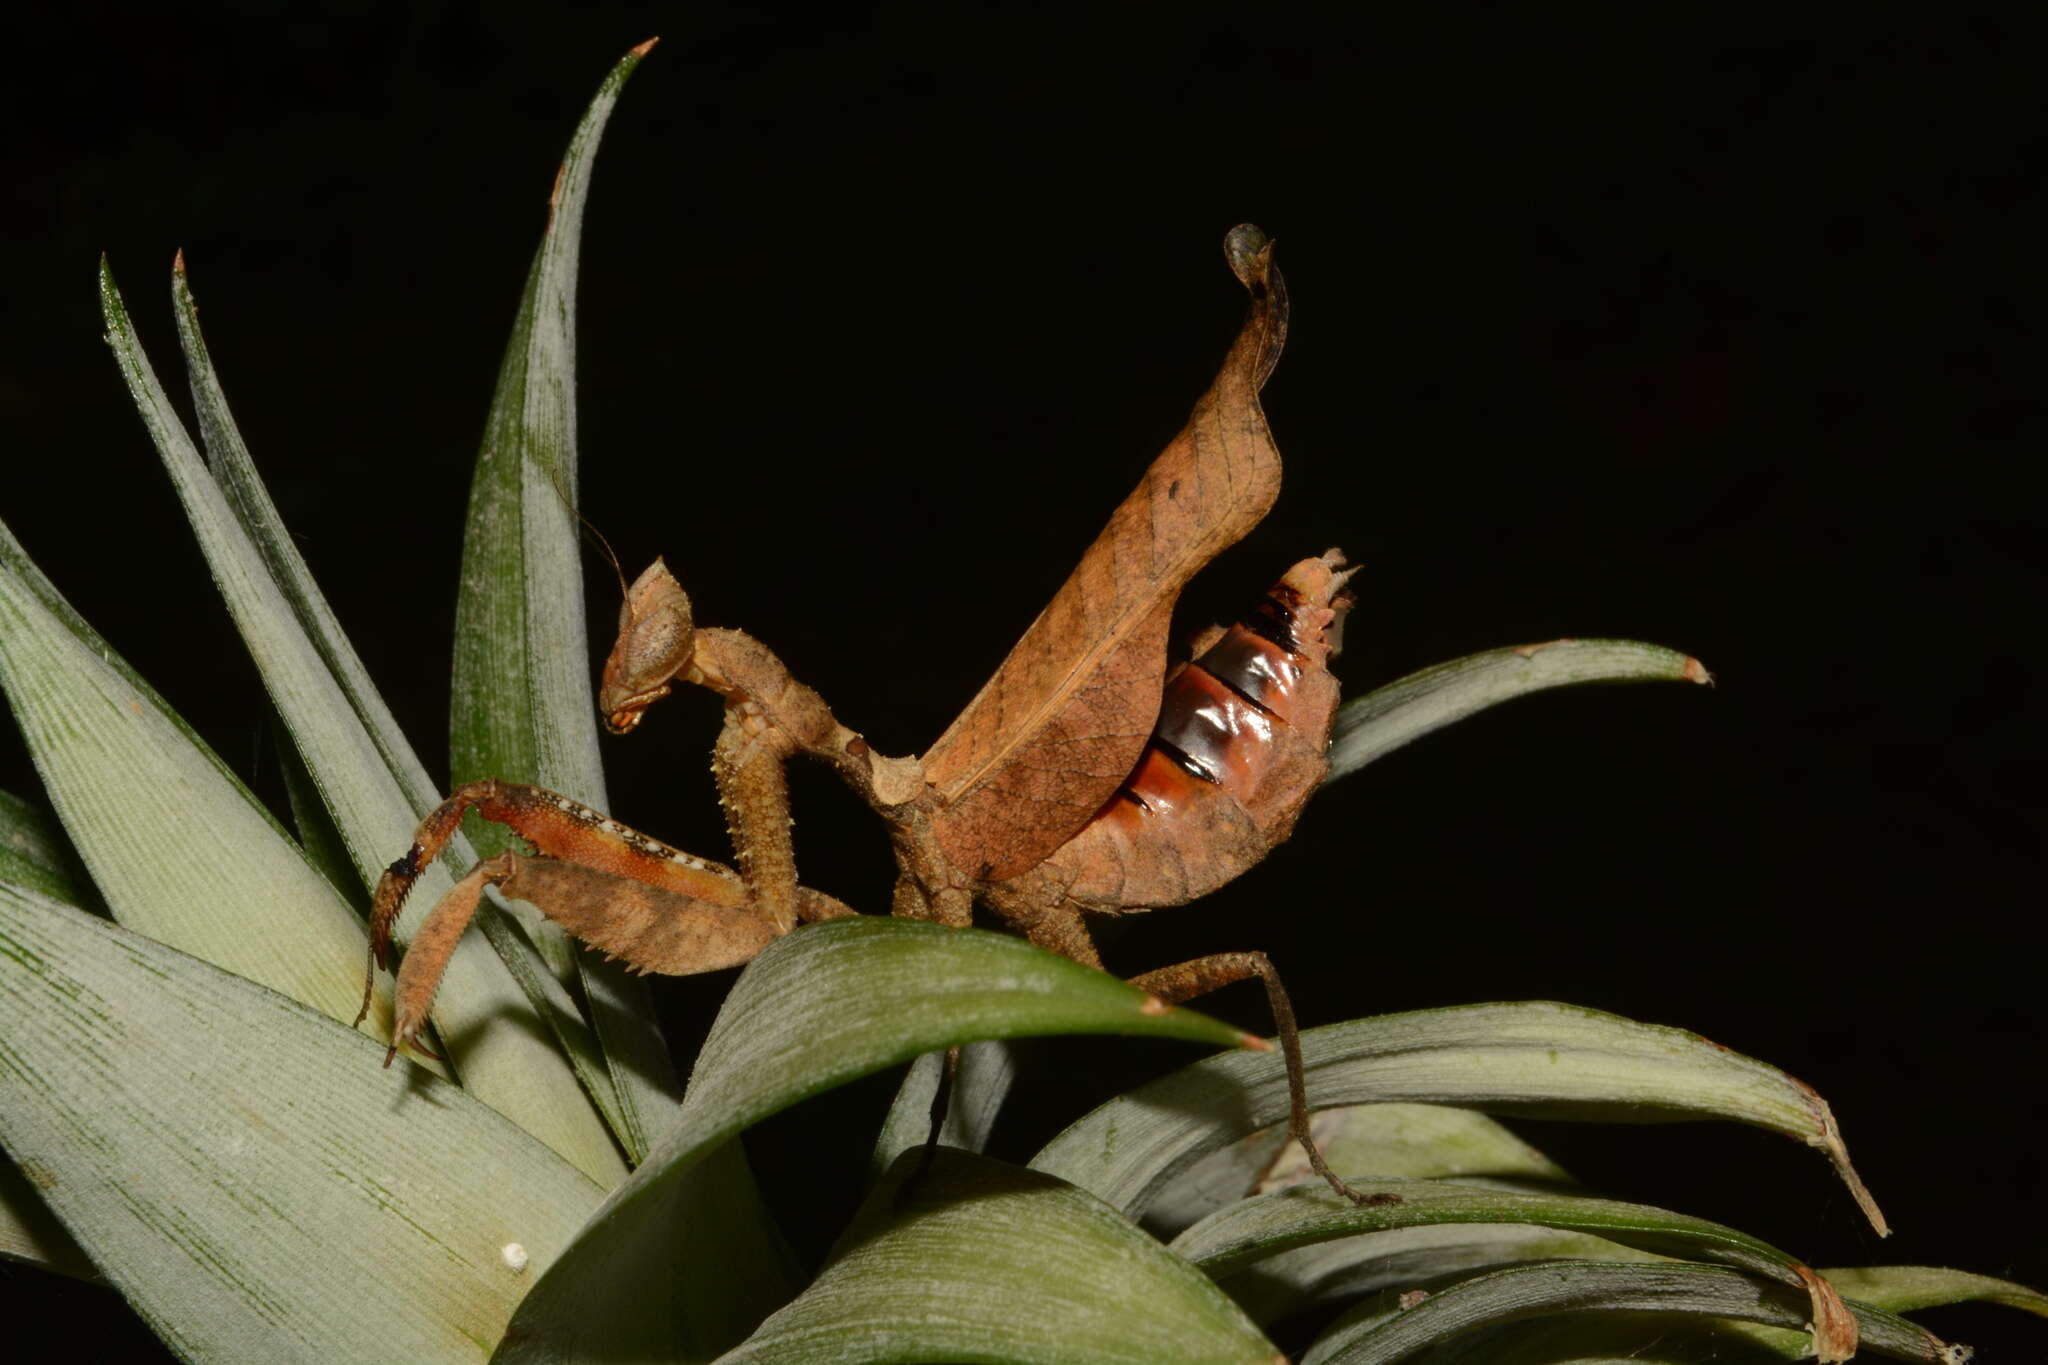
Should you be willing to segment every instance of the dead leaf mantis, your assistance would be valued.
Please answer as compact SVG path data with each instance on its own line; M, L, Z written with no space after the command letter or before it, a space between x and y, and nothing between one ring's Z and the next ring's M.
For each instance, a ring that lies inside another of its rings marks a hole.
M798 881L784 767L795 756L825 763L884 819L899 863L892 913L965 927L977 902L1033 942L1094 968L1102 965L1084 917L1183 904L1237 877L1285 837L1321 778L1339 687L1327 667L1348 599L1342 556L1335 551L1295 564L1250 617L1198 640L1191 663L1169 673L1167 630L1178 593L1201 567L1256 526L1277 497L1281 465L1257 398L1285 343L1286 290L1266 234L1246 224L1226 235L1225 257L1251 298L1246 318L1210 389L987 684L923 757L879 755L766 647L739 631L696 626L688 597L659 559L629 587L598 699L608 729L624 734L679 681L715 691L726 704L712 764L734 845L734 868L684 854L550 791L495 779L465 784L422 822L409 849L380 879L372 904L371 969L389 956L391 929L420 870L439 854L469 809L513 829L536 853L503 852L473 867L421 923L399 971L393 1046L417 1046L440 975L488 884L535 906L575 937L644 971L681 975L739 965L800 924L854 912ZM1211 955L1132 978L1164 1008L1254 975L1264 983L1288 1064L1292 1130L1318 1171L1337 1191L1358 1197L1328 1169L1308 1134L1306 1093L1292 1009L1271 963L1258 951Z

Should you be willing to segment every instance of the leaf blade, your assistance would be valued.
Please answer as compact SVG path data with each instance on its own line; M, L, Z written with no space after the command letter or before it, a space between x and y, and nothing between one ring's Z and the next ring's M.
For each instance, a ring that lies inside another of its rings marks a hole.
M817 1359L825 1342L835 1362L960 1361L1043 1362L1047 1365L1149 1365L1162 1360L1279 1365L1285 1358L1211 1283L1101 1202L1057 1180L948 1148L907 1198L898 1193L919 1158L908 1152L870 1199L813 1285L722 1360L721 1365L787 1365Z
M1578 1195L1470 1186L1438 1181L1349 1181L1362 1194L1388 1196L1392 1202L1360 1205L1341 1199L1325 1187L1300 1186L1247 1200L1219 1211L1176 1238L1170 1247L1219 1279L1284 1250L1361 1234L1427 1226L1503 1223L1536 1225L1561 1231L1584 1233L1661 1256L1718 1262L1807 1292L1821 1360L1847 1361L1856 1349L1855 1324L1828 1283L1800 1261L1754 1237L1724 1225L1650 1206Z
M10 1160L0 1159L0 1261L11 1260L86 1281L99 1282L101 1277L83 1248L49 1209L31 1178Z
M1550 688L1591 683L1678 681L1708 684L1713 680L1698 660L1673 650L1632 641L1601 639L1563 639L1540 644L1499 649L1466 656L1413 673L1344 704L1337 712L1326 785L1433 731L1502 702Z
M1493 1272L1451 1286L1404 1306L1397 1300L1373 1300L1334 1323L1303 1358L1303 1365L1368 1365L1399 1360L1476 1328L1567 1311L1624 1311L1715 1316L1797 1330L1805 1322L1806 1296L1781 1285L1763 1282L1733 1269L1676 1262L1636 1263L1573 1262L1532 1265ZM1891 1358L1940 1365L1957 1359L1943 1342L1902 1319L1870 1309L1854 1313L1865 1349Z
M1891 1312L1904 1313L1926 1308L1975 1301L1995 1303L2048 1319L2048 1294L2012 1281L1947 1268L1923 1266L1830 1268L1821 1272L1846 1298Z
M200 542L223 598L366 883L374 882L389 851L407 846L419 814L349 703L186 433L139 344L121 297L103 261L100 296L109 344ZM511 945L504 960L473 939L456 950L437 1001L436 1019L468 1088L563 1151L597 1179L616 1182L625 1166L572 1068L548 1036L553 1019L542 1022L535 1002L548 1004L537 979L516 977L518 945ZM439 865L424 871L422 899L438 899L453 883Z
M0 881L33 889L51 899L77 906L103 916L108 913L84 866L56 820L40 806L0 790Z
M1000 1041L986 1041L964 1045L937 1139L940 1144L970 1152L983 1152L998 1112L1016 1076L1016 1062L1009 1044ZM925 1145L931 1136L931 1114L945 1060L946 1053L926 1053L912 1062L889 1108L870 1163L871 1178L879 1180L900 1153Z
M884 917L853 917L807 926L771 945L741 974L698 1058L677 1130L610 1198L574 1247L523 1303L499 1362L550 1362L582 1353L617 1358L699 1361L704 1344L727 1346L702 1327L703 1305L673 1304L680 1321L670 1321L670 1286L685 1285L712 1304L743 1295L749 1287L733 1284L723 1249L716 1256L678 1236L678 1200L691 1186L685 1177L748 1125L824 1089L954 1043L1055 1032L1130 1032L1231 1046L1245 1035L1186 1009L1161 1009L1138 989L1008 936Z
M1452 1180L1473 1177L1569 1184L1570 1174L1517 1135L1480 1112L1455 1107L1387 1102L1323 1110L1311 1117L1311 1132L1331 1169L1377 1178ZM1282 1123L1254 1133L1204 1157L1175 1180L1145 1212L1145 1225L1157 1235L1172 1237L1232 1202L1290 1186L1320 1181Z
M492 776L541 786L599 810L608 809L590 680L576 497L577 455L574 395L574 303L581 228L598 144L616 99L652 42L627 53L602 83L568 146L551 195L549 221L526 283L486 423L471 486L457 614L450 733L452 785ZM578 952L559 926L523 906L521 924L564 982L581 979L600 1049L591 1059L574 1052L587 1086L610 1092L606 1112L630 1160L638 1162L673 1121L682 1086L657 1025L648 986L619 964ZM480 821L471 821L480 857L510 846L509 833Z
M128 931L27 892L0 886L0 1143L42 1174L47 1200L154 1329L186 1358L345 1361L482 1360L528 1282L502 1259L513 1241L544 1269L602 1196L598 1185L491 1109L425 1074L381 1070L374 1041L263 988Z
M1319 1107L1371 1102L1445 1103L1490 1112L1643 1124L1718 1116L1792 1136L1826 1155L1881 1234L1887 1229L1850 1162L1831 1112L1811 1088L1775 1069L1687 1032L1554 1002L1462 1006L1390 1015L1308 1030L1301 1034L1311 1102ZM1209 1058L1108 1102L1055 1137L1030 1163L1137 1213L1172 1179L1205 1153L1287 1114L1285 1079L1277 1058L1247 1054Z
M219 760L154 695L136 688L130 672L98 637L75 633L75 614L51 606L28 574L17 543L0 527L0 680L56 813L116 919L125 926L270 987L344 1022L356 1016L365 939L362 923ZM387 1028L390 1014L388 991L374 1005Z

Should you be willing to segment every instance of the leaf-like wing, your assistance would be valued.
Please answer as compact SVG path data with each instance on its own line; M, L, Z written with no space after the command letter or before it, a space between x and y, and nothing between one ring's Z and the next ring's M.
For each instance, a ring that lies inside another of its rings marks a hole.
M1170 614L1181 589L1204 564L1255 526L1277 497L1281 466L1257 397L1284 344L1287 298L1268 238L1255 227L1243 224L1226 236L1226 256L1253 299L1244 326L1210 389L1197 403L1185 428L1156 460L998 670L926 755L926 777L943 801L931 829L953 866L981 880L1002 880L1027 871L1082 828L1127 776L1150 735L1161 702Z

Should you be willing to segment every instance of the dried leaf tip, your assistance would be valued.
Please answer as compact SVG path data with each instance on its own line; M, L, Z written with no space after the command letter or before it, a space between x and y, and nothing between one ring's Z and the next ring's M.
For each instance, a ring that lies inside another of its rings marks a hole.
M1879 1238L1891 1236L1891 1230L1874 1197L1853 1166L1831 1107L1810 1087L1800 1084L1820 1131L1806 1138L1806 1144L1821 1151L1827 1158Z
M1686 656L1680 675L1683 680L1703 685L1712 686L1715 682L1713 675L1697 658Z
M1251 297L1250 313L1217 382L1222 385L1228 375L1250 382L1253 398L1270 377L1285 343L1289 313L1285 282L1273 259L1275 241L1256 225L1245 223L1231 229L1223 240L1226 258L1232 272Z
M1224 245L1226 256L1233 272L1247 288L1252 288L1257 281L1263 281L1270 264L1273 240L1255 224L1245 223L1232 228L1226 235Z
M174 254L173 271L175 275L182 276L186 273L185 263L181 247L176 249Z
M642 58L655 47L660 40L658 35L646 40L629 50L629 55L635 58Z
M1819 1274L1803 1264L1794 1264L1791 1268L1808 1290L1813 1319L1807 1326L1812 1336L1816 1360L1822 1365L1839 1365L1854 1359L1860 1342L1860 1330L1857 1321L1836 1290Z

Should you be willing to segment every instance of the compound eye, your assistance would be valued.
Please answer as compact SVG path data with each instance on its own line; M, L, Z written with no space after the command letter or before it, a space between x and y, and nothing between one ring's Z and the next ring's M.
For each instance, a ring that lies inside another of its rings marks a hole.
M694 644L694 621L689 599L659 558L633 584L622 609L620 633L607 660L600 691L599 708L611 730L622 734L637 723L638 712L668 693L668 682L688 665Z

